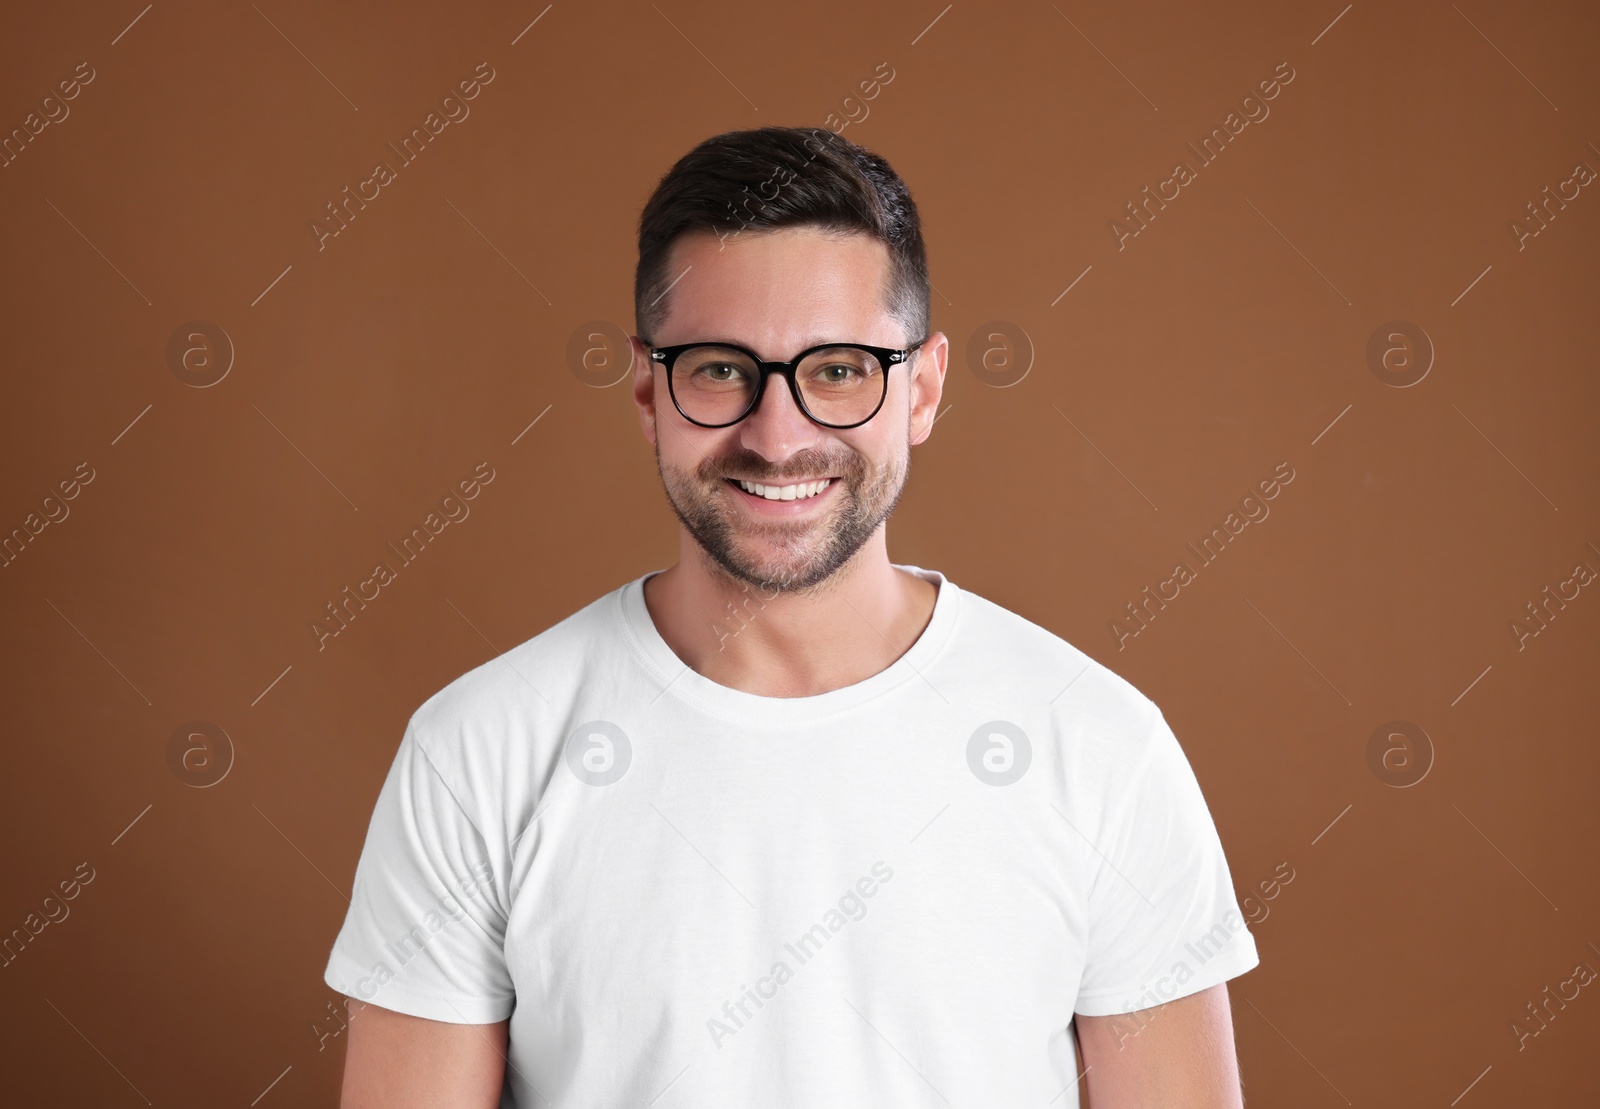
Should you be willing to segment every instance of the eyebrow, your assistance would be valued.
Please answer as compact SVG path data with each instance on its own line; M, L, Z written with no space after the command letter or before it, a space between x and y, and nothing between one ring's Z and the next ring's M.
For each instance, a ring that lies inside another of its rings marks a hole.
M811 349L815 347L853 342L852 340L813 336L806 339L794 353ZM719 337L692 341L699 342L738 346L754 350L753 346L747 342Z

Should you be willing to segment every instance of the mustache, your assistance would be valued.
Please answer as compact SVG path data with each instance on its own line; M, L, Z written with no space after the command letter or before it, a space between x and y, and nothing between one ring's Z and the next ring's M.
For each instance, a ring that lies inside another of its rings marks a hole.
M801 454L791 458L783 467L773 467L759 455L748 451L740 451L718 459L707 459L700 468L701 476L708 481L719 481L734 475L765 484L780 484L798 479L822 476L835 476L847 480L857 479L864 469L860 455L832 457L816 453Z

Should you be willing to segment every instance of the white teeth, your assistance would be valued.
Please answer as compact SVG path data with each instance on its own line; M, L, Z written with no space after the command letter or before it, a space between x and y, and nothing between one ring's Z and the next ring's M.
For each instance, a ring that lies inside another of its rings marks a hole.
M789 500L806 499L819 493L828 487L834 479L826 479L821 481L781 487L767 486L738 479L737 484L748 493L771 500Z

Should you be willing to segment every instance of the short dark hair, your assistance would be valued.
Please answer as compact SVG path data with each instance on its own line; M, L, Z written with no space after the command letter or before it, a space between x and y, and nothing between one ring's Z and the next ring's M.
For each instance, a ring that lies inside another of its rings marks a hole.
M908 343L928 336L931 284L918 211L906 185L882 157L824 128L767 127L726 132L707 139L688 152L663 176L640 214L638 237L639 253L634 286L635 322L640 337L652 342L667 316L670 290L678 275L667 273L672 245L683 234L707 229L727 238L741 233L804 226L841 234L862 233L886 245L891 261L883 296L886 308L906 327Z

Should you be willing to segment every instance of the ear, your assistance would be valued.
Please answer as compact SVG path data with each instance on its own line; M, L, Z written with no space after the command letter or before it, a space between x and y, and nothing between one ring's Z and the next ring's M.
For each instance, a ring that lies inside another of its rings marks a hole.
M655 368L657 364L650 358L649 352L638 336L630 336L630 346L633 364L633 398L639 410L641 428L646 439L654 448L657 444L656 408L655 395Z
M909 421L910 429L909 445L914 446L924 442L929 436L936 419L946 373L949 348L947 336L942 332L933 332L912 356L908 376L910 399Z

